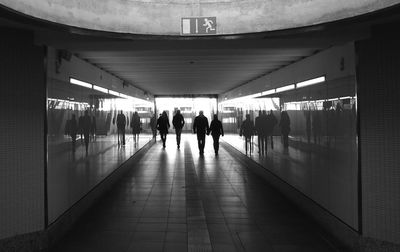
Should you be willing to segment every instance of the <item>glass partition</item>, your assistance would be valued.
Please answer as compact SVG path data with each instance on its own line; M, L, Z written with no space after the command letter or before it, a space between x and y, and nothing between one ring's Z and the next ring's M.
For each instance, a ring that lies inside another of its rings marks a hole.
M47 109L48 147L48 197L49 223L53 222L130 157L153 138L151 133L150 120L154 113L154 104L146 100L130 97L96 85L92 83L87 83L74 79L69 82L63 82L54 78L49 78L47 83L48 89ZM139 134L134 139L132 134L133 124L137 120L140 130Z
M356 84L354 76L318 83L309 86L292 88L292 90L276 92L261 98L245 98L221 102L218 107L222 117L223 126L228 133L223 139L230 144L269 170L319 204L353 228L358 229L358 219L357 176L358 172L357 121L357 99L355 90ZM239 130L248 113L253 124L258 118L261 111L261 118L267 117L272 114L276 119L276 123L272 125L272 129L260 134L262 130L255 125L246 153L244 137L239 137ZM264 152L261 150L264 142ZM284 114L288 115L283 118Z

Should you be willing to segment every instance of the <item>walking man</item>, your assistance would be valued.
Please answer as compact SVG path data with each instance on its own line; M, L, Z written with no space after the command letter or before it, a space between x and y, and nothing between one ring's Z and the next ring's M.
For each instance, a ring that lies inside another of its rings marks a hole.
M263 125L264 124L263 122L264 118L262 114L262 113L261 109L259 112L259 116L255 118L255 128L257 132L258 146L259 151L258 151L260 155L264 155L265 147L265 139Z
M157 123L157 128L159 131L161 138L161 139L163 143L163 148L167 147L166 146L166 138L168 133L168 129L170 128L169 120L166 111L163 111L162 115L158 118Z
M201 155L205 154L204 153L205 139L206 132L207 134L209 132L209 128L208 119L203 115L203 111L200 111L198 116L195 119L193 125L193 131L195 134L197 133L198 146L200 154Z
M91 122L91 118L89 115L88 111L87 109L84 113L83 120L82 118L83 126L83 130L84 140L85 144L86 156L88 155L88 151L90 136Z
M180 145L182 129L184 125L185 124L184 119L181 113L180 114L180 110L177 110L176 113L173 118L173 125L175 129L176 134L177 148L180 149Z
M210 126L210 131L213 138L213 143L215 154L216 155L218 155L219 147L219 139L221 135L224 136L224 133L221 121L218 120L218 116L215 114Z
M125 115L124 115L122 110L121 110L117 117L117 127L118 141L118 145L120 145L120 133L121 135L121 140L123 147L125 144L125 133L126 119Z

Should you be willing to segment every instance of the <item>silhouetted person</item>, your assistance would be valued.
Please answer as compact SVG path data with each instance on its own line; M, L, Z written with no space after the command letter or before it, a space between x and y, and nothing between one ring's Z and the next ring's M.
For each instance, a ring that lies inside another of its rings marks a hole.
M321 138L321 129L322 131L321 117L318 111L314 111L312 115L312 129L314 137L314 143L318 143L319 145Z
M269 128L268 120L268 116L265 109L264 111L263 109L261 119L261 127L262 134L264 145L264 151L265 155L267 153L268 133L268 126Z
M287 111L282 111L281 116L280 122L279 125L281 129L281 131L283 138L283 146L286 148L288 148L288 136L290 132L290 119L288 115Z
M117 127L118 141L118 145L120 145L120 134L121 136L121 144L124 145L125 145L125 133L126 119L125 115L124 115L122 110L121 109L120 114L117 115Z
M275 116L274 115L272 110L270 110L270 114L267 117L267 133L266 138L270 137L271 148L273 149L274 148L273 137L273 133L275 126L278 122ZM266 143L267 145L267 140Z
M166 146L166 138L168 133L168 129L170 128L169 120L166 112L164 110L162 114L158 119L157 122L157 129L159 130L161 139L163 143L163 148L167 147Z
M135 143L139 141L139 135L141 131L141 125L140 116L139 116L137 111L136 110L131 119L130 127L132 128L133 139Z
M254 130L255 130L253 121L250 119L250 115L248 114L246 114L246 118L243 122L240 129L240 136L244 136L245 138L245 146L246 156L248 152L248 148L249 146L249 151L251 155L251 138L254 134Z
M76 138L78 130L78 124L75 117L75 114L72 114L72 117L69 121L68 119L69 129L69 135L71 136L72 140L72 151L75 152L76 142Z
M153 137L154 138L156 138L157 132L157 123L156 114L154 113L155 114L151 117L150 122L150 126L152 131Z
M80 135L81 142L82 144L84 140L83 137L83 120L84 116L83 113L80 117L79 115L78 122L78 132Z
M180 114L180 110L177 110L176 113L173 118L173 122L172 122L175 129L176 134L176 138L178 150L180 147L181 137L182 129L185 123L184 119L181 113Z
M261 109L259 112L259 116L255 118L255 129L257 132L259 154L264 155L265 147L265 135L264 137L265 131L263 127L263 121L266 119L264 118L263 117Z
M92 116L91 125L91 129L90 131L91 137L93 140L94 141L95 141L96 133L96 128L97 130L96 123L96 117L94 116Z
M83 132L85 145L86 155L88 155L88 150L90 137L91 121L91 117L89 115L88 110L86 110L84 115L83 118Z
M205 141L206 132L207 134L209 132L209 128L208 119L203 115L203 111L200 111L198 116L196 116L193 125L193 131L196 135L197 133L198 146L200 154L201 155L205 154L204 153Z
M218 116L216 115L214 115L214 117L210 125L210 131L213 138L213 143L215 154L216 155L218 155L219 147L219 139L221 135L224 136L224 133L221 121L218 120Z

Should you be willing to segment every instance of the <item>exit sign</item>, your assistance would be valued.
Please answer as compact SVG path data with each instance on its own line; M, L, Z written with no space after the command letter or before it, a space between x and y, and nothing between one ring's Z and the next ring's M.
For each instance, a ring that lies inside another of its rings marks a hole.
M217 30L216 17L188 17L186 18L181 18L181 35L213 35L217 34Z

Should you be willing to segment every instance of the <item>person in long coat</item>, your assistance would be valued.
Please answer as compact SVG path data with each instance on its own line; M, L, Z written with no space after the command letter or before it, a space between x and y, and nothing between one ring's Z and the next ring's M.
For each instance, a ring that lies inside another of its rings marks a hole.
M264 155L265 151L265 138L264 133L265 135L264 122L265 117L264 119L261 109L259 112L259 116L255 118L255 129L257 133L258 143L259 154L262 155Z
M86 155L88 155L88 150L90 137L91 123L91 116L90 118L88 110L86 110L83 117L83 132L85 145Z
M281 117L279 125L280 126L283 139L283 142L284 148L288 148L288 136L290 132L290 119L287 112L282 110Z
M270 138L271 149L275 148L274 147L273 138L273 134L275 126L278 122L275 116L274 115L272 110L270 110L270 112L267 116L267 125L266 139ZM266 146L267 144L267 139L266 141Z
M69 121L69 135L71 136L72 142L72 151L75 152L76 146L76 139L78 131L78 124L76 119L75 114L72 114L72 118Z
M152 131L153 137L155 140L157 133L157 120L155 112L154 115L151 117L150 122L150 126Z
M173 118L173 125L175 129L176 134L176 138L178 150L180 147L181 137L182 129L185 123L184 119L181 113L180 114L180 110L177 110L176 113Z
M120 114L117 115L117 127L118 141L118 145L120 145L120 134L122 139L121 138L122 145L125 145L125 135L126 119L125 115L124 115L122 110L121 109Z
M210 131L213 138L213 143L215 154L216 155L218 155L219 147L219 139L221 135L224 136L223 126L222 125L221 121L218 120L218 116L215 114L213 119L210 125Z
M198 146L200 154L201 155L205 154L204 153L205 141L205 137L206 135L209 131L209 126L207 117L204 116L203 111L200 111L198 116L195 119L193 125L193 131L196 135L197 133Z
M163 148L167 147L166 146L166 138L168 133L168 129L170 128L169 120L166 112L164 111L160 117L158 118L157 123L157 129L159 130L162 142L163 142Z
M240 136L244 136L245 140L245 147L246 155L247 155L249 149L250 155L251 153L251 138L254 134L254 132L255 130L253 121L250 119L250 115L248 114L246 114L246 118L243 122L240 129Z
M139 116L137 111L136 110L131 119L130 126L132 129L133 138L134 142L135 143L139 141L139 135L141 131L141 125L140 116Z

